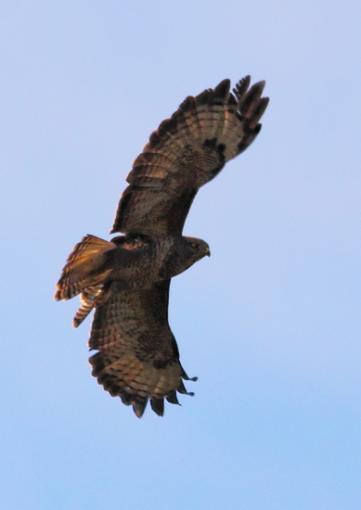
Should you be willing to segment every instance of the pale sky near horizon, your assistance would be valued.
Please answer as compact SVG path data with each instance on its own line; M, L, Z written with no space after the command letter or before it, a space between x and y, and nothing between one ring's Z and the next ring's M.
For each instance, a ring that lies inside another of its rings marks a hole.
M0 423L1 453L1 507L7 510L94 510L106 508L138 510L240 509L255 510L359 510L361 503L361 350L360 291L361 287L360 26L359 2L262 0L258 2L168 1L18 1L0 4L0 79L1 264L3 268L2 317L2 360L3 416ZM208 240L213 253L171 283L170 318L186 371L200 379L187 385L196 395L182 398L182 407L167 405L163 419L147 410L141 421L116 399L112 399L89 374L87 343L90 321L75 331L70 323L78 302L55 303L52 297L59 272L71 247L87 232L108 238L116 206L132 162L158 124L173 112L186 95L198 93L228 77L233 83L245 75L267 80L266 94L272 98L259 136L250 149L227 165L223 172L199 193L186 223L185 233Z

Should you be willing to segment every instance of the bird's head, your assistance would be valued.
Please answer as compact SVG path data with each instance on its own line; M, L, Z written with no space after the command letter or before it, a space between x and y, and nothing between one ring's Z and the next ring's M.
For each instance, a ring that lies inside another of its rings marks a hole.
M188 237L184 237L185 243L185 248L187 255L189 259L193 263L199 260L205 256L210 256L210 249L208 243L200 239L196 238Z

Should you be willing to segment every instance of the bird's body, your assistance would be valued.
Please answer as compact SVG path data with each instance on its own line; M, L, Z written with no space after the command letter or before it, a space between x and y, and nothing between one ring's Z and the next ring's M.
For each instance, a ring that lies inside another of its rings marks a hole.
M121 197L112 231L125 233L108 241L87 234L76 246L69 257L57 286L56 299L68 299L80 293L81 305L73 321L77 327L95 307L95 314L89 344L90 348L98 351L89 359L99 383L114 396L120 396L124 404L131 404L138 417L142 415L149 399L155 413L163 415L164 399L177 404L176 392L187 393L182 381L189 378L180 363L177 345L168 323L168 304L170 280L209 253L208 244L202 240L183 236L182 231L189 208L200 187L217 175L227 161L247 148L260 131L259 121L268 103L268 98L261 97L265 82L259 82L249 88L250 78L246 77L237 84L232 95L229 80L224 80L214 89L209 89L195 97L189 96L172 116L161 124L134 163L133 168L127 179L129 184Z
M181 273L202 257L209 254L209 248L207 243L199 239L182 236L164 236L158 239L136 236L119 236L114 238L109 242L91 235L87 235L75 247L69 257L67 265L57 286L56 299L68 299L82 291L100 283L107 287L112 282L116 282L116 287L119 291L129 289L148 289L156 282L167 280Z

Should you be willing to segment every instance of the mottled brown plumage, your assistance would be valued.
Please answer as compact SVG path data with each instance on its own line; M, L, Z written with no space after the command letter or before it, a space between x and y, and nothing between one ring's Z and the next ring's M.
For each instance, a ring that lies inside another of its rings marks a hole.
M182 381L189 378L180 363L177 345L168 323L168 304L170 280L210 252L205 241L182 236L183 226L191 204L199 188L217 175L225 163L236 156L250 145L261 129L260 119L268 104L268 98L262 97L264 82L257 83L250 87L250 76L240 80L231 93L229 80L225 80L213 89L207 89L196 97L188 96L170 119L166 119L151 136L143 151L136 159L127 180L129 184L121 197L112 231L126 234L107 241L88 235L72 250L57 286L56 299L68 299L80 293L81 305L74 318L74 325L78 326L95 307L95 313L89 343L90 350L98 351L90 357L93 374L111 395L120 397L125 405L132 405L136 416L142 416L148 399L154 412L160 415L164 413L164 399L171 403L178 403L177 393L188 393Z
M163 398L176 399L175 391L184 391L182 378L188 379L180 363L177 345L169 326L167 314L170 279L154 284L151 289L132 290L125 292L118 292L116 288L111 290L111 297L104 305L97 307L89 343L90 348L99 351L90 358L93 374L111 395L122 397L129 400L138 416L142 414L149 397L153 408L159 414L163 414ZM110 286L117 286L115 281Z

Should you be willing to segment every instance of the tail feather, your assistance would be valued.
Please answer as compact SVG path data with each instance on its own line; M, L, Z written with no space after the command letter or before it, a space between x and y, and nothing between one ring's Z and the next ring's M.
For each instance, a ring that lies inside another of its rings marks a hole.
M80 296L80 306L75 315L73 319L73 326L78 327L86 318L93 309L98 303L102 296L104 290L103 285L99 285L91 287L84 289Z
M102 284L112 270L104 267L104 254L117 246L113 243L88 234L75 246L68 258L65 266L63 269L61 277L57 283L55 297L56 300L69 299L80 293L85 289L92 287L96 287Z

